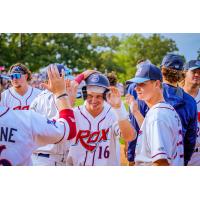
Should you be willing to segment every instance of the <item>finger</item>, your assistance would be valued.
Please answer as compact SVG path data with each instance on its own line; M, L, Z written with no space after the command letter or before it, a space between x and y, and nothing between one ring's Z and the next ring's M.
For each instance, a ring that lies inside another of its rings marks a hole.
M59 78L60 76L57 66L55 64L51 66L51 69L54 76L54 78Z
M66 81L66 87L69 88L70 86L70 82L68 78Z
M50 83L51 82L53 78L53 75L51 71L51 67L48 67L47 72Z
M61 77L64 81L65 77L65 73L64 69L62 69L61 73ZM59 76L60 78L60 75Z
M45 89L50 90L49 85L45 83L41 83L40 86Z
M137 101L133 95L131 95L132 99L132 100L135 104Z

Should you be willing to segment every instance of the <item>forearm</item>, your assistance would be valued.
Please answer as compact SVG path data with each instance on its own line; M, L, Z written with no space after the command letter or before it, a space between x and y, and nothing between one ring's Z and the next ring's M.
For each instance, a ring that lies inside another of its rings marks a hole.
M134 116L138 124L139 128L141 128L142 122L143 124L144 118L142 114L141 114L139 110L137 111L132 113Z
M58 94L56 98L56 105L58 109L59 112L65 109L71 109L72 108L69 101L68 96L65 96L58 98L57 97L61 96L59 95Z
M126 142L134 140L136 137L135 131L134 130L128 119L126 120L118 121L119 128L121 133L121 136Z
M129 120L128 119L128 112L127 112L125 107L123 103L120 104L122 105L118 108L114 108L115 113L118 123L121 134L121 136L124 140L128 142L129 141L131 141L135 139L136 138L136 134Z

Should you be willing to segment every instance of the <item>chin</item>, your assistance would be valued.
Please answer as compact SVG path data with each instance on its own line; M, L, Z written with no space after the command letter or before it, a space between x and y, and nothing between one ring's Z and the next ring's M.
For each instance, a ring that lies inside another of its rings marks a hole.
M139 94L137 94L138 99L140 100L144 100L144 96Z
M14 85L15 88L21 88L21 85Z

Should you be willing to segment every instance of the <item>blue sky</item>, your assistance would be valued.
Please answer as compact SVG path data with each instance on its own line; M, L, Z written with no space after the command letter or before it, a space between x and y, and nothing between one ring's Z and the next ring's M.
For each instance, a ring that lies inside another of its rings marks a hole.
M162 35L167 38L169 38L173 39L176 43L177 46L179 50L178 54L179 53L185 56L187 62L192 59L197 59L197 52L200 48L200 33L159 33ZM149 36L152 34L148 33L142 33L143 35L148 37ZM118 34L113 34L116 35L120 36L123 35L127 35L125 34L120 33ZM111 35L113 35L112 33Z
M179 53L184 55L187 61L188 61L192 59L197 59L197 52L200 48L200 33L163 33L162 35L168 38L169 38L173 39L176 43L179 50Z
M184 55L186 59L186 61L188 61L192 59L197 59L197 52L200 48L200 33L162 33L161 35L165 36L164 37L173 39L176 43L177 46L179 50L179 53ZM148 34L143 34L146 35L150 35Z

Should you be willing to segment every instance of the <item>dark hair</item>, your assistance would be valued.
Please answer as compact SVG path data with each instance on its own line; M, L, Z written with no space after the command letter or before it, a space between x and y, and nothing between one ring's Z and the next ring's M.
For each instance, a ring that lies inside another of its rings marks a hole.
M146 59L141 59L137 61L137 65L141 63L146 61Z
M110 83L110 86L116 86L117 82L117 76L115 72L113 70L112 72L107 74L107 77Z
M22 68L26 75L27 73L28 75L27 81L29 81L32 79L31 75L31 71L23 64L19 63L15 63L17 64L14 64L10 67L9 72L10 73L14 67L19 66Z
M169 68L167 68L163 66L161 69L162 73L164 79L171 83L175 83L180 82L185 78L185 73L182 71Z

